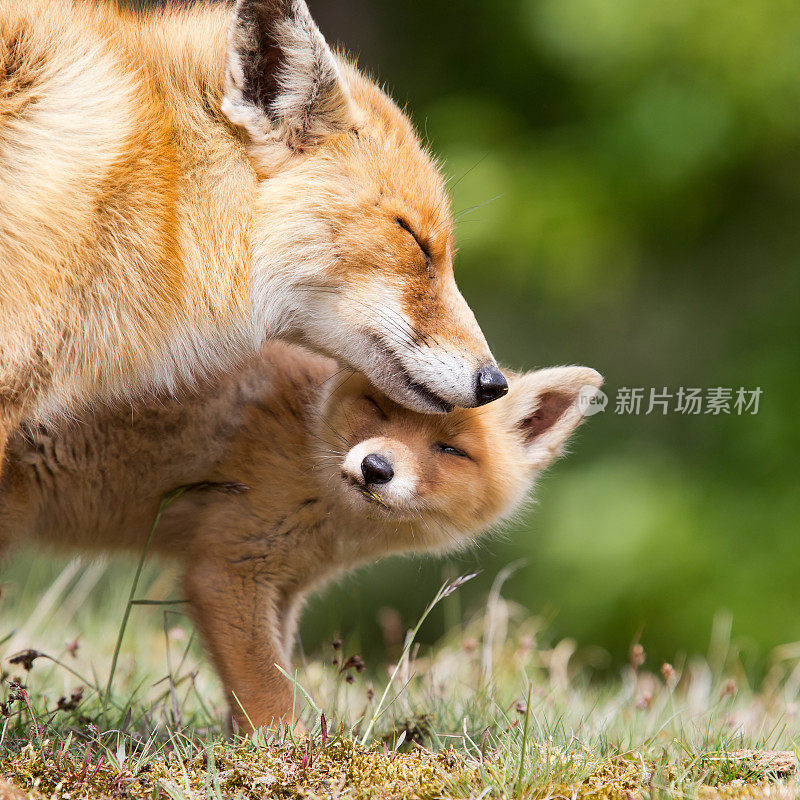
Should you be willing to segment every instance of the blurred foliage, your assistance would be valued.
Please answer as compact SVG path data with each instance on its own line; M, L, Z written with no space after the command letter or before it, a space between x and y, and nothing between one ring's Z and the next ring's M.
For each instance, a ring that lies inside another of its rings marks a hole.
M794 577L800 558L800 469L797 464L800 430L793 412L800 394L798 335L800 314L800 5L791 0L517 0L389 3L385 0L311 0L324 31L357 55L409 109L449 175L459 234L458 278L500 360L517 368L583 362L605 374L610 407L587 422L569 457L542 480L535 509L475 553L451 560L444 571L484 569L482 579L465 588L477 599L503 565L522 557L527 563L508 580L505 592L551 619L554 634L608 649L612 663L626 660L629 643L640 635L655 658L705 648L716 613L731 612L734 634L755 662L768 646L800 638L800 617ZM375 608L394 605L411 622L441 577L442 565L399 560L351 578L306 617L307 634L313 639L340 623L369 641L377 635ZM615 415L613 398L622 386L676 390L680 386L763 387L757 416Z

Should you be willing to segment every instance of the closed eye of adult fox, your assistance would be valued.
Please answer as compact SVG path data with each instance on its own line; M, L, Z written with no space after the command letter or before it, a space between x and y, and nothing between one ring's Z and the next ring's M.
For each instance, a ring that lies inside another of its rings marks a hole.
M357 368L396 401L425 412L475 406L501 396L507 388L477 324L454 282L452 218L441 178L405 116L377 86L329 49L302 0L238 0L235 7L206 3L140 14L120 10L109 0L0 0L0 456L7 436L21 421L73 413L84 401L172 385L185 377L229 365L273 336L298 343Z
M168 507L154 534L153 551L184 564L184 593L240 724L262 726L286 717L292 710L293 687L273 665L288 667L299 613L306 593L343 571L392 553L442 551L468 545L479 534L509 517L527 497L538 472L549 464L582 418L576 397L601 385L599 373L584 367L560 367L511 376L509 396L487 406L439 415L420 414L399 406L359 375L344 376L335 363L298 348L274 343L240 370L178 400L164 399L97 415L60 428L30 427L12 439L6 471L0 483L0 547L33 542L86 551L119 548L141 552L163 493L175 487L196 482L235 482L250 488L239 495L190 490Z

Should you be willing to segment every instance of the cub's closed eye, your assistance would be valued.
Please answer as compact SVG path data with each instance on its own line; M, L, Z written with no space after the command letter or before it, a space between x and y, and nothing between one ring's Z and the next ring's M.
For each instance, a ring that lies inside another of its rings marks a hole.
M388 419L387 415L383 409L374 398L368 395L364 395L363 398L365 400L376 409L383 419Z
M470 458L470 456L464 451L445 443L436 443L435 448L443 454L463 458Z

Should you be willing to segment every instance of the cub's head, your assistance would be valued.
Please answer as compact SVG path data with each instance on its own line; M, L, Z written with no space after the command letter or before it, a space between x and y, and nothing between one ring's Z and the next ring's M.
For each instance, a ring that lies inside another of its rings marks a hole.
M353 512L391 524L395 549L447 549L511 515L527 497L537 474L561 453L566 440L580 423L588 403L603 381L599 373L585 367L560 367L511 376L509 396L480 409L458 409L447 415L425 415L400 407L358 375L330 389L320 419L317 436L326 443L319 452L323 481Z
M251 302L257 335L282 337L333 357L357 369L394 400L423 412L440 412L481 405L502 396L508 389L473 315L458 290L453 275L454 244L452 219L442 179L429 155L422 149L407 118L379 88L329 49L302 0L238 0L229 32L226 87L221 109L242 131L259 183L251 236L254 274Z

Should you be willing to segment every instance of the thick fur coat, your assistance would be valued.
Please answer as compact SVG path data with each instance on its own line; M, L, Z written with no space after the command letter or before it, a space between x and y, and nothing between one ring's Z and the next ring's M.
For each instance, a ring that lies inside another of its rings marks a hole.
M172 386L181 379L228 366L272 336L297 342L360 369L397 401L426 412L474 406L503 395L506 387L473 316L453 281L453 224L441 178L405 116L377 86L329 49L301 0L239 0L235 7L204 4L143 15L98 2L0 0L0 447L19 421L69 415L90 399L142 394L144 388Z
M395 403L361 376L339 370L335 363L295 347L273 343L240 369L176 400L167 396L78 419L67 426L27 425L10 443L8 466L0 482L0 551L14 545L35 543L73 551L125 550L141 553L163 495L179 486L194 485L168 507L155 532L152 551L182 564L186 598L241 725L265 725L292 714L292 688L274 664L288 669L298 617L305 594L341 572L393 553L441 551L464 546L514 512L529 494L536 475L557 455L583 416L576 398L599 387L600 375L585 367L556 368L512 376L509 396L487 406L439 415L420 414Z

